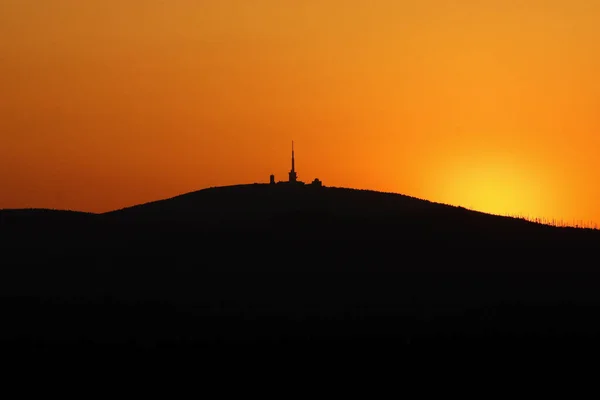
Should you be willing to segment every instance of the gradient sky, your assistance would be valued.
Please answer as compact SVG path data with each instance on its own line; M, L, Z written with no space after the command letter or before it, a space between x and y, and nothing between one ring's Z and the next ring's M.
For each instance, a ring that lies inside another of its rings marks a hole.
M0 208L41 207L101 212L212 186L268 181L269 173L283 180L288 172L291 140L295 141L299 178L308 182L318 176L327 185L390 191L491 212L600 222L600 1L579 0L0 0Z

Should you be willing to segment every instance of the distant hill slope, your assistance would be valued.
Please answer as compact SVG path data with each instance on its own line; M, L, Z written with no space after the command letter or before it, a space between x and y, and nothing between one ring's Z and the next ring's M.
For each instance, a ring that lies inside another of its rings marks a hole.
M0 210L0 226L26 229L33 226L42 231L68 231L78 242L87 237L108 240L112 237L132 239L152 236L155 240L177 240L182 242L195 235L206 234L212 239L217 234L242 234L245 242L253 235L265 235L273 240L297 240L403 241L437 240L441 243L462 247L484 243L488 245L508 241L522 246L541 241L561 244L600 245L600 231L551 227L513 218L492 215L397 194L344 188L288 185L251 184L204 189L170 198L100 214L42 210Z
M538 334L580 332L599 337L600 297L595 278L580 272L598 272L599 231L556 228L425 201L401 195L339 188L256 184L214 188L101 214L92 214L38 210L0 211L0 310L5 319L0 339L28 338L51 341L62 339L104 342L136 340L179 344L181 338L196 343L254 338L324 338L372 339L368 345L389 337L392 343L414 337L470 335Z
M69 224L74 223L91 221L98 214L67 210L41 209L31 208L29 209L0 209L0 226L11 226L22 225L24 226L32 224L38 226L47 224L54 225Z
M520 227L539 225L520 220L495 216L398 194L345 188L256 184L209 188L171 198L138 205L101 214L105 217L127 221L172 221L193 222L254 221L285 216L312 214L316 216L341 218L380 219L399 217L411 219L437 219L443 216L458 220L465 219L484 219L490 222L508 221Z
M279 226L293 222L304 225L311 224L351 223L372 224L392 228L392 225L414 229L421 228L427 231L441 230L445 232L470 230L481 231L512 231L524 233L556 232L574 229L557 228L508 217L497 216L453 206L436 203L399 194L343 188L257 184L210 188L167 199L134 206L102 214L104 220L128 222L167 222L188 223L208 227L228 227L232 225L270 223Z

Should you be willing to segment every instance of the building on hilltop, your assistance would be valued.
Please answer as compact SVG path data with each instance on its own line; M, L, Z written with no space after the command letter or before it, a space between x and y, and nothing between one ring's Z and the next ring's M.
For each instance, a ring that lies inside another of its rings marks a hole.
M288 174L288 181L281 181L276 183L279 184L302 185L306 184L298 179L298 175L295 168L295 158L294 143L292 140L292 150L291 169ZM316 177L311 184L312 186L321 187L323 186L322 182ZM275 177L272 173L270 176L270 183L271 185L275 184Z

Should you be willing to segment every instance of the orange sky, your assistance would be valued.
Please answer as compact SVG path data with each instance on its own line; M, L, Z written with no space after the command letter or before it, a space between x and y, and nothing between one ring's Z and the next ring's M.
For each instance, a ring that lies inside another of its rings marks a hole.
M0 208L43 207L101 212L212 186L267 181L270 173L284 180L289 169L290 140L295 139L299 178L308 181L318 176L326 185L365 188L395 192L491 212L600 222L600 2L584 0L160 0L1 0L0 5Z

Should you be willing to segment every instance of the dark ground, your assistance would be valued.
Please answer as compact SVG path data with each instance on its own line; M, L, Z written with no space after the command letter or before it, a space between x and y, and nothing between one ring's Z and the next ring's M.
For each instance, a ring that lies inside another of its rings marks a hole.
M496 348L546 344L595 342L600 332L600 294L598 282L600 231L546 227L510 218L497 217L396 195L345 189L251 185L204 190L164 201L99 215L42 210L0 211L0 311L2 326L0 338L7 349L22 351L33 350L195 352L255 348L304 350L322 348L412 351L421 347L490 345Z

